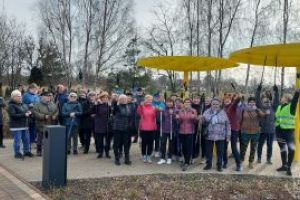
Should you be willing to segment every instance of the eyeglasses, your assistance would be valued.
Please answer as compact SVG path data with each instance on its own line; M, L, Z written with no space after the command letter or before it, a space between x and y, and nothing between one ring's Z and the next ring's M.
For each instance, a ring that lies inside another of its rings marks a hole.
M215 103L211 105L215 106L219 106L221 104Z

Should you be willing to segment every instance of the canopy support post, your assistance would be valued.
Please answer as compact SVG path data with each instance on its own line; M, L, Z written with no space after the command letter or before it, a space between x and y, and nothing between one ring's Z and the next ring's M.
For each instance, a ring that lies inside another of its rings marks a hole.
M295 128L294 136L295 144L295 153L294 160L297 161L299 160L299 149L300 143L299 139L300 135L300 122L299 124L300 118L300 101L299 99L296 112L296 116L295 121L296 119ZM300 67L297 67L296 80L296 89L300 89Z

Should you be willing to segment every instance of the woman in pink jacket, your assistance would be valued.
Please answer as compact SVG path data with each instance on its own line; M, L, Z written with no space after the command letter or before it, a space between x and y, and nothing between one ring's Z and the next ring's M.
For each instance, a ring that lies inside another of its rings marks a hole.
M157 110L152 104L153 97L151 95L147 95L146 94L144 103L142 102L139 106L137 110L137 113L140 117L140 121L139 125L140 133L142 140L142 149L143 161L146 163L152 163L151 159L150 157L153 151L153 146L155 134L156 129L157 131L156 118L157 114Z
M182 166L182 170L186 172L187 168L191 162L193 142L193 134L196 132L195 127L198 122L197 113L197 111L191 107L192 103L191 99L188 98L184 100L184 104L183 109L180 110L176 116L177 120L178 118L180 139L182 148L182 152L184 156L184 162Z

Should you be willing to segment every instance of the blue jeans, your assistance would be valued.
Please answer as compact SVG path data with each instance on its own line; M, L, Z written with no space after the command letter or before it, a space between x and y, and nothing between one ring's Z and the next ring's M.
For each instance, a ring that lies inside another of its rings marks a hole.
M273 133L261 133L259 139L258 148L257 152L258 160L261 160L263 146L265 142L266 140L267 142L267 160L270 161L271 161L272 154L272 150L274 135Z
M19 153L20 153L20 143L22 139L23 147L23 152L24 154L28 152L30 152L30 139L28 130L22 130L20 131L13 131L11 132L14 138L14 142L13 146L15 155Z

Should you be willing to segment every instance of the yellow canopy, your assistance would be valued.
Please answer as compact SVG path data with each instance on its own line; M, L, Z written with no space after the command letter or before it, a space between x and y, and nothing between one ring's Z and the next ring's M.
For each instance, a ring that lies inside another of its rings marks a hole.
M240 63L255 65L259 65L275 67L283 66L286 67L297 67L297 74L300 75L300 43L291 43L289 44L280 44L261 46L239 50L234 52L230 56L230 60ZM296 124L294 136L295 136L295 160L299 160L299 149L300 145L299 141L300 131L300 107L298 102L298 105L296 115ZM300 90L300 76L296 76L296 88Z
M164 56L162 57L153 57L143 58L138 60L137 63L138 66L143 66L156 69L163 70L186 71L184 72L197 71L202 71L217 70L234 67L237 67L237 64L233 62L226 59L213 57L193 56Z
M290 67L295 67L300 65L300 43L292 43L288 44L280 44L261 46L250 48L248 48L236 51L230 54L230 58L229 59L235 62L243 63L247 64L256 65L270 66L275 67L279 66Z

